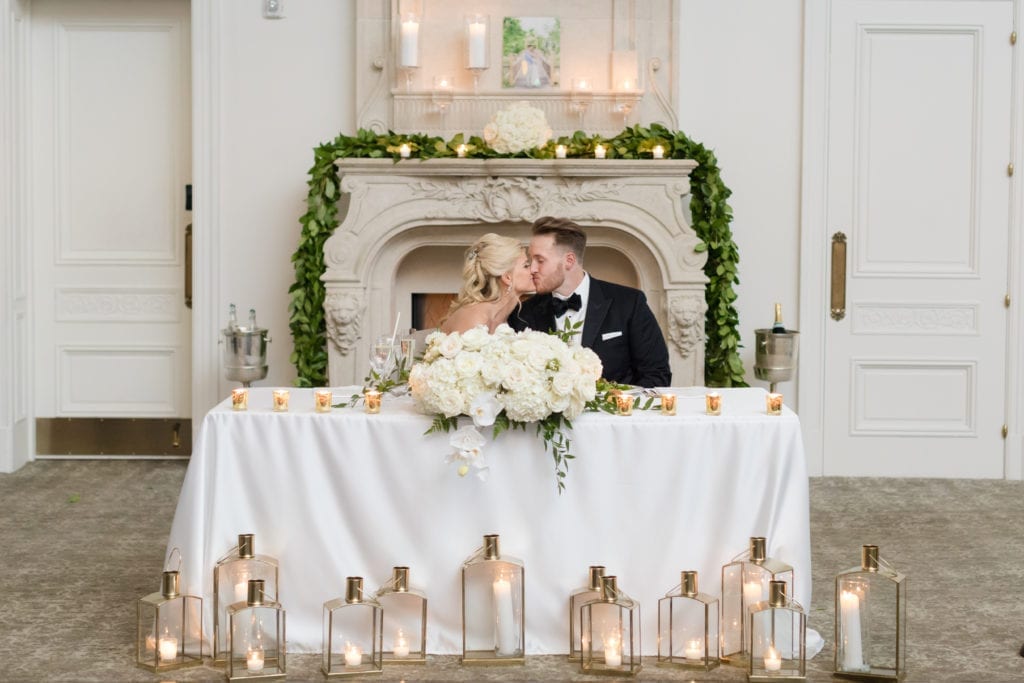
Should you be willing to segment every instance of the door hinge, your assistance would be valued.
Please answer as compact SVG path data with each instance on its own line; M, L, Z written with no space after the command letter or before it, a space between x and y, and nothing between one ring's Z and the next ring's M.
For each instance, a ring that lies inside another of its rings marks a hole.
M1004 295L1004 307L1009 308L1011 304L1011 298L1009 294Z
M1002 438L1006 439L1008 435L1008 427L1005 423L1002 427L1001 434L1002 432Z

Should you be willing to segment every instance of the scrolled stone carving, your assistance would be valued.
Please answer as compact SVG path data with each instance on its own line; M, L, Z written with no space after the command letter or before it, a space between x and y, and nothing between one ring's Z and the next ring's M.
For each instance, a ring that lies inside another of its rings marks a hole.
M360 336L362 317L365 310L365 303L361 294L356 292L328 293L325 303L327 335L330 340L341 355L347 355L354 347Z
M670 295L668 308L669 338L676 348L682 358L688 358L695 348L704 343L705 336L704 321L707 308L707 304L702 295Z

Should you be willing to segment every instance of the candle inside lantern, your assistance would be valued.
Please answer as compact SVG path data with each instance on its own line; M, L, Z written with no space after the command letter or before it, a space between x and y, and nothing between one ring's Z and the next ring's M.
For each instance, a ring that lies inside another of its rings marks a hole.
M604 651L604 661L607 666L621 666L622 662L621 643L621 637L619 633L613 632L604 637L603 641Z
M847 671L862 671L866 668L864 664L861 634L860 599L856 592L844 590L840 594L840 620L843 652L841 668Z
M418 37L419 23L415 15L408 15L401 20L400 31L400 59L399 66L404 67L418 67Z
M565 145L561 144L556 146L555 152L556 158L561 159L565 159L566 157L567 149Z
M596 159L606 159L606 149L604 145L598 144L595 148L594 153Z
M769 647L764 656L764 669L767 671L781 671L782 662L780 654L774 647Z
M159 639L159 650L160 660L163 662L168 662L176 659L178 651L178 640L177 638L165 636Z
M483 69L487 68L487 52L486 48L487 26L485 18L478 15L468 19L468 69Z
M702 639L691 639L686 642L684 653L687 660L701 660L704 656L704 648Z
M652 151L652 155L654 159L664 159L664 147L661 145L656 145Z
M676 408L677 398L675 394L670 392L665 392L660 394L661 402L661 412L665 415L676 415Z
M361 666L362 662L363 654L362 648L357 645L346 643L344 655L345 663L346 666Z
M498 655L512 655L518 650L518 636L515 626L514 611L511 582L501 575L492 584L496 631L496 642Z
M705 395L706 413L708 415L720 415L721 411L721 395L717 392L710 392Z
M411 152L411 146L407 143L402 143L399 149L400 157L404 159L410 158Z
M761 601L763 595L762 584L758 581L749 581L744 583L743 589L744 607L747 608Z
M634 396L630 394L620 394L615 396L616 407L619 415L624 416L632 415Z
M464 144L459 144L456 149L456 153L458 158L465 158L467 155L467 146Z
M403 632L400 628L396 635L393 650L393 654L395 658L405 658L409 655L410 649L408 639L404 636Z
M246 661L246 667L249 672L256 673L261 672L264 667L264 654L261 648L257 648L255 649L251 649L247 652Z
M331 411L332 405L332 391L325 389L319 389L314 391L315 407L315 411L319 413L327 413Z
M376 390L366 390L364 394L365 412L369 414L377 414L380 412L381 404L381 392Z
M783 395L779 393L769 393L766 398L766 407L768 415L782 415Z
M242 411L247 410L248 393L248 389L244 388L236 388L232 390L231 398L233 411Z
M273 391L273 408L274 412L287 412L289 405L289 391L285 389L277 389Z

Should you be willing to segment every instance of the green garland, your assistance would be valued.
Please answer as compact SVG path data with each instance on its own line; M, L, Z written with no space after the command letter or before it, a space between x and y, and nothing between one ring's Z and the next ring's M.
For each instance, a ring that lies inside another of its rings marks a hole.
M723 183L714 153L682 133L654 123L651 127L632 126L610 140L577 132L572 136L550 141L544 146L512 155L497 153L476 135L466 140L461 133L446 143L442 138L422 135L379 134L363 129L354 136L341 135L315 149L315 161L310 174L307 210L300 220L303 227L297 249L292 258L297 278L290 289L290 327L295 347L289 361L297 368L297 386L322 386L328 382L327 337L323 306L325 300L323 246L338 225L337 204L340 192L336 161L345 158L392 158L398 162L400 144L409 144L414 158L455 158L458 145L465 143L469 158L515 157L544 159L555 158L555 144L565 144L568 157L592 157L596 144L606 144L608 158L632 159L649 158L655 144L664 147L666 158L691 159L700 164L690 173L692 226L702 242L696 249L709 253L704 272L709 279L707 289L705 383L710 386L745 386L743 365L739 355L740 338L733 285L738 284L737 265L740 257L730 229L732 213L727 201L732 192Z

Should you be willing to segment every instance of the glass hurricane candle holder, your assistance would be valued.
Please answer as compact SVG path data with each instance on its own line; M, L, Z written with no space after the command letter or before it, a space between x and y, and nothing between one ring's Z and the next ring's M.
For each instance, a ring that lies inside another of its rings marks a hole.
M137 665L153 672L161 672L202 664L203 653L202 614L202 601L200 597L180 594L180 576L178 571L163 571L160 590L139 599L137 603Z
M719 602L717 598L697 591L697 571L682 571L680 585L672 589L659 601L658 624L658 664L706 670L708 671L719 665Z
M248 582L253 579L262 580L267 591L275 596L279 596L278 572L278 561L273 557L255 554L254 534L238 534L238 545L215 564L213 581L214 595L214 662L223 663L228 655L228 627L227 610L230 605L246 601L248 594Z
M721 660L742 665L749 654L747 647L749 640L746 617L750 606L767 599L769 582L774 580L783 581L787 586L787 595L792 592L794 569L784 562L766 556L766 539L762 537L751 537L748 549L722 568L722 591L720 624L721 634Z
M770 581L768 599L752 605L749 612L747 649L751 653L748 666L748 681L806 681L806 614L802 606L788 597L787 583L783 581Z
M873 678L898 681L906 675L906 662L907 584L906 577L896 571L881 559L876 545L863 545L861 555L861 565L839 573L836 578L835 611L835 675L848 678Z
M462 591L463 663L509 663L524 664L525 614L524 567L520 560L502 556L500 552L499 535L484 535L484 545L462 564Z
M347 577L345 596L324 603L322 672L330 678L382 672L383 608L375 597L363 594L363 577Z
M601 595L602 578L605 570L604 566L594 565L589 567L588 573L589 579L587 585L572 592L569 599L569 649L568 660L573 661L580 661L582 645L581 640L580 609L584 603L600 599Z
M400 566L393 568L393 577L376 591L376 598L383 609L383 655L385 663L422 663L426 661L427 597L422 591L409 587L409 567Z
M247 581L247 595L244 601L233 603L227 610L228 649L227 654L227 676L229 681L260 680L280 680L286 677L285 611L280 604L266 593L264 580L255 579Z
M642 669L640 611L640 604L618 589L616 576L603 576L602 580L601 595L599 599L585 603L580 609L581 641L581 671L588 673L597 673L617 675L636 675Z

